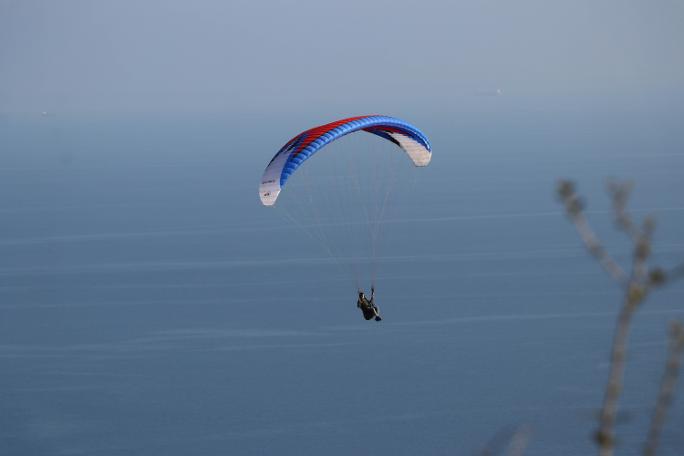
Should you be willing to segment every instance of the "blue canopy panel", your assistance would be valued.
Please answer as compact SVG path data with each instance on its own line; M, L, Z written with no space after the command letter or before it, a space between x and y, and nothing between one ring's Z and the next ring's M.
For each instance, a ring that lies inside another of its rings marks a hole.
M286 143L270 161L264 172L259 189L260 198L263 205L271 206L275 203L282 188L290 177L302 163L328 144L345 135L361 130L377 135L394 143L403 149L416 166L427 166L431 158L431 147L427 138L420 130L408 123L396 118L379 115L371 115L348 118L333 122L304 131Z

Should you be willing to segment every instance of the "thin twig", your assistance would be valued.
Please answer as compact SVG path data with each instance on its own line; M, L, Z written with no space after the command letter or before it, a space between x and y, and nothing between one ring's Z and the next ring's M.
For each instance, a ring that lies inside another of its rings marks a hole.
M481 451L478 456L492 456L502 454L504 448L507 448L507 456L522 456L527 445L532 431L530 426L524 424L514 428L508 426L501 429L495 434Z
M635 283L646 284L643 286L648 286L647 275L647 262L651 252L651 240L653 232L655 229L655 221L650 217L646 217L643 222L641 229L635 234L634 241L633 260L632 275L630 283Z
M626 281L627 275L620 265L614 260L600 242L598 238L589 225L584 214L580 212L576 215L571 217L579 234L587 249L599 262L604 269L618 282L623 283Z
M635 226L630 215L627 211L627 205L629 197L633 188L633 182L620 182L612 180L609 180L607 186L608 191L611 196L615 217L616 226L630 237L634 242L637 239L639 232Z
M582 200L576 195L574 184L570 181L564 180L559 182L557 190L558 196L565 206L567 215L574 224L580 237L590 254L596 258L604 269L610 274L613 279L622 284L627 283L627 275L620 265L615 261L603 246L598 237L591 228L584 213Z
M644 456L654 456L659 445L660 437L668 408L672 401L676 386L682 354L684 353L684 325L680 322L673 322L671 326L670 337L667 360L661 383L656 406L654 410L650 427L644 449Z
M508 449L508 456L521 456L523 455L528 444L532 433L532 428L527 425L521 425L515 432L511 438L510 443Z

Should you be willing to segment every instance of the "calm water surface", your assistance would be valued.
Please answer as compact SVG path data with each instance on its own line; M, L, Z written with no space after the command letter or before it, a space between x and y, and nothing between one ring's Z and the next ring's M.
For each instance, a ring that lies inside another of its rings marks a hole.
M378 297L385 319L381 324L363 322L356 307L354 284L319 246L277 214L259 206L256 189L263 166L286 139L312 123L326 119L299 117L237 120L228 116L138 116L134 117L6 116L0 120L0 417L0 453L10 455L216 455L299 454L450 455L475 453L496 434L526 423L532 430L528 455L584 455L593 452L590 436L607 371L606 357L620 292L583 250L552 195L557 177L574 177L588 200L590 217L609 248L622 262L629 259L629 244L613 230L603 183L607 176L633 179L637 184L632 204L638 216L653 212L659 222L654 258L667 267L684 260L684 135L671 112L650 113L510 113L493 116L419 116L415 120L433 140L434 159L393 207L379 256ZM684 288L680 283L654 295L638 315L632 336L619 433L621 454L637 454L656 394L665 353L667 321L684 317ZM681 388L663 435L663 455L684 455L684 393ZM274 125L266 133L255 125Z

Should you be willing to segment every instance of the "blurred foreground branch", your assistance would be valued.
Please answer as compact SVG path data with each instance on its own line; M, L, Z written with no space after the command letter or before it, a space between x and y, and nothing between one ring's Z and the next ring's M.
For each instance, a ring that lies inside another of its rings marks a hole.
M676 386L682 355L684 352L684 325L680 322L673 322L671 327L669 347L665 370L661 382L658 398L652 419L644 451L645 456L654 456L658 447L662 428L665 421L667 410L672 401Z
M561 181L558 187L558 194L565 207L566 213L574 223L577 230L589 253L593 255L610 275L617 281L623 283L626 279L626 274L615 260L610 255L600 242L597 236L589 225L583 210L584 208L584 203L575 192L574 185L571 181Z
M508 450L504 453L508 456L522 456L529 442L530 437L532 433L532 428L528 425L522 425L513 429L509 428L503 429L496 433L482 450L479 456L492 456L502 454L504 447Z
M615 444L615 427L618 401L620 394L624 375L627 345L631 324L634 314L653 288L684 276L684 264L668 272L658 267L649 269L648 262L651 252L651 239L656 225L652 217L645 217L641 224L635 223L627 209L628 198L633 187L631 183L609 182L608 191L612 199L616 227L627 235L632 242L632 250L631 263L628 272L611 256L589 224L584 211L584 203L576 192L574 183L568 180L560 180L557 189L557 196L563 204L567 215L573 223L579 235L588 251L624 290L623 302L620 310L611 348L609 375L599 416L599 424L595 437L600 456L612 456ZM666 400L673 395L669 393Z

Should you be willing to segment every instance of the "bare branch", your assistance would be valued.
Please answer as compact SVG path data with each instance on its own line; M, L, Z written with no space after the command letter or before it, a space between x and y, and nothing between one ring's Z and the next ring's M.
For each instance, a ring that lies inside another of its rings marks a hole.
M613 279L620 283L625 283L627 276L622 268L610 255L600 242L588 223L583 213L579 213L572 218L576 228L587 249L599 262L604 269L611 275Z
M679 371L682 354L684 353L684 325L680 322L673 322L671 326L668 354L665 370L662 378L656 406L654 410L650 427L644 449L644 455L649 456L655 455L659 445L660 437L668 408L672 401L674 394Z
M521 425L515 432L511 438L510 443L508 449L508 456L521 456L523 455L528 444L532 433L532 428L528 425Z
M635 242L639 234L639 230L635 226L630 215L627 211L627 204L632 190L634 186L632 182L621 182L613 180L609 180L607 184L607 188L610 195L611 195L613 207L615 214L615 222L617 227L628 235Z
M599 428L595 435L596 442L599 447L599 455L604 456L611 456L613 452L615 441L614 430L617 414L618 401L622 388L622 381L624 374L626 357L627 343L632 319L636 310L646 295L646 289L633 282L626 291L623 305L620 312L612 344L609 376L599 417Z
M607 252L590 226L584 214L582 202L575 192L574 184L570 181L565 180L558 183L557 193L588 251L596 258L606 271L624 287L625 292L612 341L609 375L599 416L598 428L595 437L600 456L613 456L615 444L615 425L618 412L617 407L623 384L628 339L634 314L652 289L678 278L684 278L684 263L668 272L658 267L648 269L648 263L651 253L651 239L656 226L652 217L646 217L640 225L634 222L627 210L627 204L632 187L631 183L608 182L608 190L612 197L616 225L618 229L628 234L633 244L633 252L630 272L629 276ZM668 361L651 429L645 451L649 455L654 453L668 404L673 394L681 354L684 350L684 327L679 323L673 331L673 337Z
M648 282L647 271L647 262L652 250L651 247L651 240L653 232L655 229L655 221L650 217L646 217L643 222L641 229L637 231L636 237L634 239L633 267L632 272L632 279L641 282Z
M499 430L489 441L479 454L481 456L492 456L502 454L503 449L507 447L507 456L522 456L528 443L532 430L530 426L524 424L514 428L507 426Z
M613 279L622 284L625 284L627 280L627 275L617 262L614 260L603 246L597 236L591 228L583 211L583 204L575 192L574 184L571 181L563 180L558 183L557 194L565 206L567 215L573 222L581 238L590 254L596 258L604 269L610 274Z

